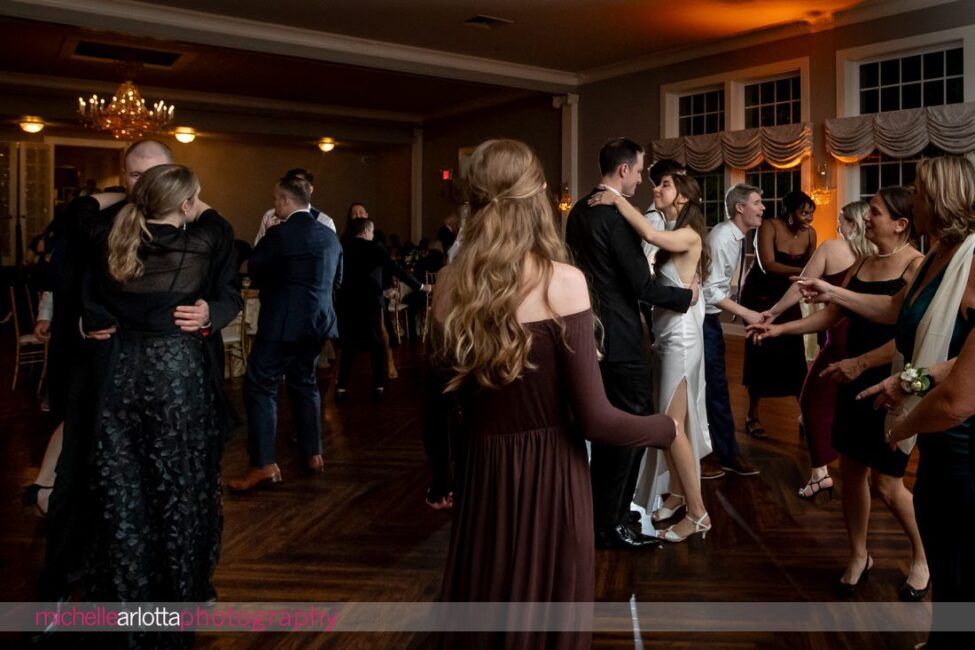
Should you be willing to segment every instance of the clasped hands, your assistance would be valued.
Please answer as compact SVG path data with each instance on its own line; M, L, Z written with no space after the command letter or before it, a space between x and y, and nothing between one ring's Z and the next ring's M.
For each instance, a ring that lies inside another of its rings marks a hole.
M192 305L186 305L177 306L174 312L174 323L184 332L195 332L210 325L210 317L209 306L206 301L199 299ZM86 337L98 340L108 340L117 330L116 325L108 328L84 333Z

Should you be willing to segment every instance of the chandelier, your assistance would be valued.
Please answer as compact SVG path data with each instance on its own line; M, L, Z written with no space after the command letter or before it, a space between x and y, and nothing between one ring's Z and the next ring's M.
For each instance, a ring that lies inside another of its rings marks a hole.
M150 110L136 85L131 81L126 80L119 87L106 107L106 101L93 94L87 101L79 96L78 112L87 127L97 130L110 131L115 139L129 140L142 137L146 134L162 130L174 120L174 105L167 106L163 101L157 101Z

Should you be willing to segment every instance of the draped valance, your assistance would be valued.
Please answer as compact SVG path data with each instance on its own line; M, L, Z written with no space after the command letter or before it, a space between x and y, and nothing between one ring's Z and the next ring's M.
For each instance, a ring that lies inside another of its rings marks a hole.
M975 151L975 103L962 103L911 109L844 118L825 119L825 135L827 151L840 162L854 164L869 156L875 150L896 158L904 158L920 153L930 144L948 153L955 154L965 154Z
M704 172L726 165L741 169L749 169L765 161L777 168L789 168L800 164L803 159L812 155L812 137L813 129L811 122L731 131L702 135L663 139L652 141L653 160L672 159L693 170Z

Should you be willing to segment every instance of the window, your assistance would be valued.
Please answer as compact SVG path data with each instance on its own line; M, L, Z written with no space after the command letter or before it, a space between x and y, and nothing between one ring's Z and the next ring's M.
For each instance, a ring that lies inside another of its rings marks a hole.
M679 98L679 136L710 134L723 131L725 122L724 105L724 89L689 95L685 95Z
M879 152L875 152L860 162L860 200L868 201L880 188L899 185L906 186L912 185L915 179L916 165L922 158L943 155L943 151L933 146L929 146L919 154L906 159L899 159L890 157Z
M800 76L795 76L749 84L744 87L745 128L753 128L796 123L801 122L801 103Z
M697 181L701 189L703 201L703 209L706 220L706 225L709 229L725 220L725 205L724 201L725 187L725 176L723 167L713 171L700 173L689 169L688 175Z
M765 208L765 218L777 215L780 209L781 199L792 190L801 190L801 171L798 166L790 169L777 169L765 162L760 165L745 172L745 183L761 188L763 193L762 197Z
M963 68L963 47L950 48L929 52L859 64L859 84L860 114L867 114L964 102Z

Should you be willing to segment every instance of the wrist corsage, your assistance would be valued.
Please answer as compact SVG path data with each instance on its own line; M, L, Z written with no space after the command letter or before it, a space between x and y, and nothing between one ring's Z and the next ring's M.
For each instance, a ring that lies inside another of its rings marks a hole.
M919 397L923 396L935 387L935 381L926 368L915 368L908 362L899 376L901 389L906 393L915 395Z

